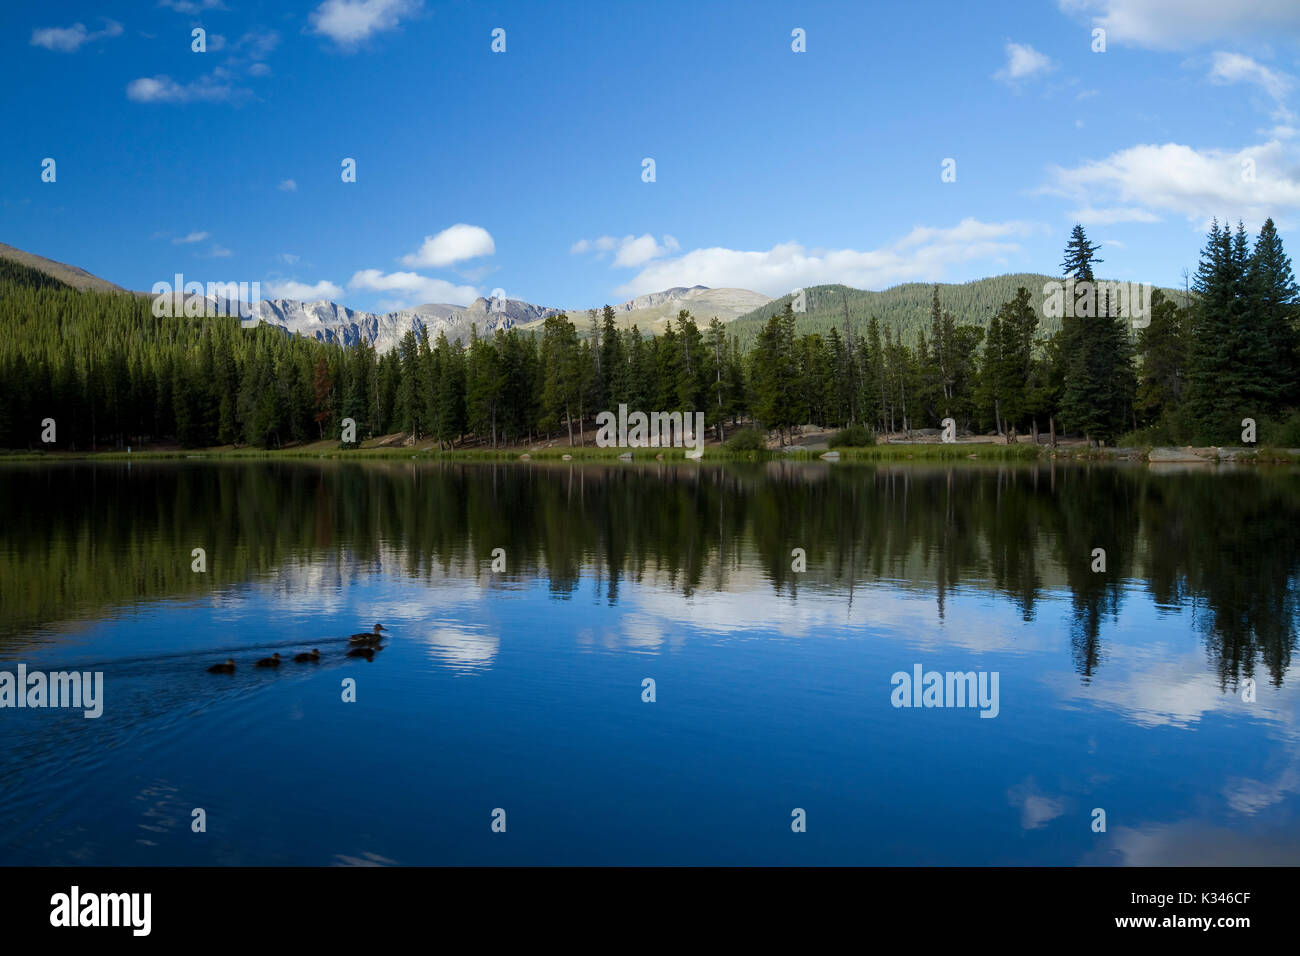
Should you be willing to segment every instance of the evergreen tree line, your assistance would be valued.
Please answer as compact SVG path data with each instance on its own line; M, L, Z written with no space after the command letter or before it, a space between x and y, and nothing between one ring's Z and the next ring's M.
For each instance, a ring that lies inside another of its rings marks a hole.
M686 309L657 336L617 327L615 309L591 310L576 323L567 315L550 316L537 333L508 329L460 342L410 329L396 348L382 355L365 342L346 349L265 326L243 330L234 317L157 318L147 297L75 291L38 271L0 258L0 448L41 448L42 421L55 419L57 448L98 448L173 441L189 447L234 444L268 447L343 436L342 421L354 420L357 440L399 433L447 448L467 443L508 447L551 438L582 445L600 410L699 411L719 440L750 421L787 440L791 429L810 423L834 429L854 424L889 433L938 428L948 418L961 430L995 432L1014 442L1019 435L1066 431L1111 444L1124 435L1154 443L1236 443L1246 417L1284 444L1300 445L1296 283L1271 218L1251 246L1243 227L1212 225L1186 306L1154 291L1148 326L1137 330L1103 300L1091 314L1064 315L1058 331L1044 336L1034 294L1023 286L987 320L960 321L932 289L930 324L910 341L873 316L862 330L850 326L798 334L791 304L768 318L747 350L716 317L703 329ZM1097 248L1076 225L1065 250L1062 277L1093 283Z
M855 421L888 433L938 427L949 417L958 429L996 433L1014 442L1019 435L1068 430L1093 442L1160 444L1240 444L1245 418L1256 422L1256 439L1300 448L1300 358L1296 325L1300 313L1294 274L1272 219L1266 220L1252 247L1241 224L1233 230L1214 221L1185 304L1153 289L1146 316L1126 315L1094 273L1098 248L1076 224L1065 249L1061 278L1095 291L1087 307L1069 308L1054 333L1042 335L1041 305L1023 285L983 324L961 323L941 304L938 286L933 288L929 335L922 328L910 344L872 317L863 337L831 331L795 337L791 307L768 319L747 359L749 410L757 422L782 431L804 421L835 427Z

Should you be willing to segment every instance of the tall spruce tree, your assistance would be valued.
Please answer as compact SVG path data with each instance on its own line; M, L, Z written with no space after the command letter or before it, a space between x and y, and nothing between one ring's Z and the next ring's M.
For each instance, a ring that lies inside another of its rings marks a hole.
M1227 441L1239 432L1241 418L1260 415L1256 402L1260 395L1258 379L1262 336L1259 330L1250 326L1249 305L1246 294L1248 259L1244 230L1240 225L1235 236L1226 225L1221 227L1216 219L1212 223L1193 284L1196 297L1192 318L1187 397L1187 410L1196 440L1212 442Z
M1142 361L1135 405L1142 424L1155 425L1163 422L1175 431L1182 431L1171 420L1181 406L1186 382L1188 354L1188 311L1158 290L1153 290L1149 325L1139 331L1136 351Z
M1111 441L1125 429L1136 388L1127 320L1118 314L1118 303L1098 292L1093 265L1102 261L1094 255L1099 247L1089 242L1082 226L1075 224L1066 248L1062 268L1065 278L1074 280L1074 296L1068 294L1060 334L1064 376L1060 407L1062 422L1091 441Z
M1271 414L1295 401L1297 384L1295 373L1296 349L1297 288L1290 259L1285 252L1273 221L1270 217L1262 226L1249 261L1246 283L1249 297L1249 321L1257 335L1258 359L1254 364L1259 380L1254 394Z

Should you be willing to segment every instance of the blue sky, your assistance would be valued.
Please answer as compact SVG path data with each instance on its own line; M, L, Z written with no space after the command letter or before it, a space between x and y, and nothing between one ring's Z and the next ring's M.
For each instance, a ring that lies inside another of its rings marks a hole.
M1193 269L1210 216L1243 220L1254 230L1270 214L1292 247L1300 204L1300 4L1292 0L1046 0L1034 3L490 3L347 0L294 4L193 0L115 4L111 1L4 8L0 61L7 124L0 148L0 240L143 291L181 271L188 281L262 281L262 297L326 298L364 310L468 300L495 290L545 306L587 307L677 285L740 286L773 295L829 280L877 290L905 281L960 281L1012 271L1055 272L1072 222L1083 221L1113 277L1181 286L1183 268ZM192 52L194 27L206 30L207 52ZM341 181L343 159L356 160L356 182ZM1093 52L1093 29L1105 29L1105 52ZM942 182L943 160L955 160L955 182ZM505 52L492 52L494 29L505 30ZM654 159L655 182L643 182L643 159ZM55 181L41 181L44 159L54 159ZM806 51L792 50L794 29L804 30Z

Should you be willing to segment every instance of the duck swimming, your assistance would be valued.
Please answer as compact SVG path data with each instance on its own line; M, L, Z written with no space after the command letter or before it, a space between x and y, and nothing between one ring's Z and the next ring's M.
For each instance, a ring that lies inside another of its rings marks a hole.
M212 665L206 670L210 673L234 673L235 669L235 661L232 659L227 659L224 663L220 663Z
M280 654L276 651L271 657L260 659L255 662L255 667L278 667L281 662Z
M315 662L320 660L320 651L316 649L311 650L313 651L296 654L293 658L294 661L299 663L308 662Z
M380 631L388 630L380 624L376 623L373 628L372 632L364 632L351 635L348 642L352 644L369 645L377 645L382 639Z

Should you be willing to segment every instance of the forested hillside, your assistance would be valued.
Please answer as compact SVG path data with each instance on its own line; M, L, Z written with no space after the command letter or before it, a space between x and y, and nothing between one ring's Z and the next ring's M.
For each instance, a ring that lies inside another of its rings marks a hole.
M1279 236L1269 219L1252 244L1240 224L1233 230L1214 222L1202 254L1189 302L1155 292L1148 327L1135 330L1126 316L1066 314L1056 330L1041 321L1044 276L1006 276L962 286L908 286L893 290L892 311L851 323L847 337L833 286L811 291L808 315L796 315L789 300L770 304L762 323L700 326L686 309L657 336L619 327L614 308L580 320L587 337L567 315L551 315L535 334L514 328L461 343L408 331L397 348L381 356L366 343L346 349L263 326L243 330L236 318L157 318L147 297L74 290L38 271L0 258L0 448L111 448L143 443L275 446L341 436L343 418L355 420L358 439L400 433L448 447L468 444L519 445L547 436L578 442L601 410L701 411L720 438L746 420L781 433L804 423L892 432L938 426L948 417L964 430L993 430L1010 438L1045 429L1069 430L1094 441L1138 440L1156 443L1240 444L1244 418L1258 423L1258 440L1300 446L1296 284ZM1097 248L1076 225L1066 246L1061 276L1091 284ZM923 288L928 296L923 319L903 319ZM55 421L55 441L41 440L47 418ZM995 288L1007 293L984 317Z
M260 444L294 433L306 436L306 427L284 428L285 421L311 422L310 395L313 370L318 359L340 359L342 353L273 328L241 329L237 318L161 318L153 316L150 299L123 293L79 292L37 270L0 258L0 448L41 448L42 421L54 419L57 448L120 447L135 440L174 441L192 445L245 441Z
M873 317L911 342L919 332L930 329L933 284L908 283L880 291L860 290L838 284L814 286L804 289L805 311L797 316L799 331L827 333L832 327L843 330L846 306L852 328L857 332ZM959 284L940 283L937 287L944 307L966 324L986 327L993 314L1023 286L1032 293L1041 333L1052 334L1060 330L1060 318L1042 315L1043 285L1062 278L1031 273L996 276ZM793 300L793 294L788 294L734 320L729 327L744 347L750 344L767 318ZM1187 298L1184 290L1161 289L1165 296L1183 304Z

